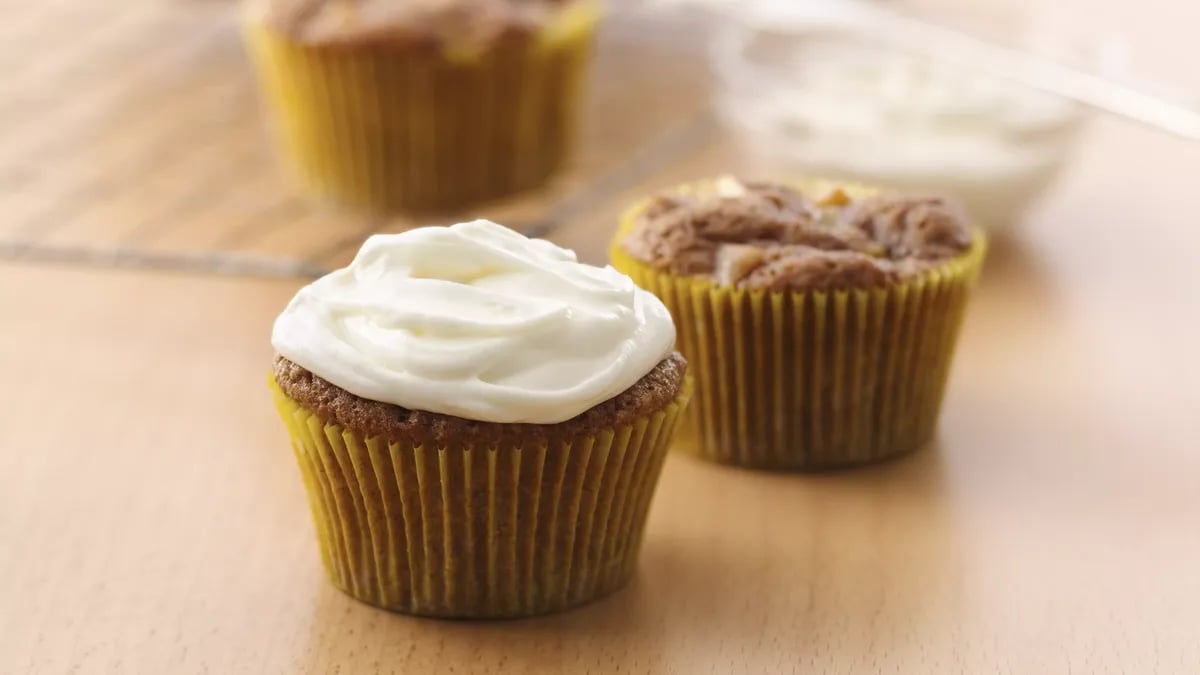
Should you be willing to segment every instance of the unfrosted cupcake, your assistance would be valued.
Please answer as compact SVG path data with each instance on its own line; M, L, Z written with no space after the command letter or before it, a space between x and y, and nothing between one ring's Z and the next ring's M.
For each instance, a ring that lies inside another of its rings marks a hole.
M245 15L248 39L284 150L304 185L318 197L372 210L422 210L452 208L538 186L562 165L571 145L598 9L598 0L248 0Z
M611 252L614 266L663 299L677 323L680 349L692 364L697 381L697 401L689 413L678 445L714 461L758 468L819 469L877 461L916 449L933 434L961 320L985 251L983 235L969 227L957 207L941 199L880 193L864 187L815 182L798 185L751 183L726 178L681 187L640 202L626 212Z
M305 482L326 570L337 586L358 599L393 610L445 617L513 617L553 611L592 600L621 586L633 571L650 502L675 424L689 397L685 360L673 350L675 331L665 306L616 270L579 264L573 253L484 220L445 228L436 226L369 238L351 264L301 289L276 321L271 339L277 353L271 384Z

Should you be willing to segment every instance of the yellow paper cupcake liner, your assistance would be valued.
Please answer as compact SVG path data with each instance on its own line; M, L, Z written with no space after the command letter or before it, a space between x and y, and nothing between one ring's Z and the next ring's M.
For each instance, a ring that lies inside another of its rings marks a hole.
M302 44L252 20L246 22L247 38L269 106L273 109L281 147L303 184L317 197L369 210L424 210L455 207L520 191L541 184L563 164L573 140L598 7L594 2L574 2L530 40L502 41L483 52L429 49L400 44Z
M335 585L357 599L392 610L420 615L467 618L517 617L557 611L601 597L624 585L634 570L650 503L676 423L692 392L689 379L673 403L630 424L585 435L514 447L417 445L364 437L349 428L327 423L283 393L271 379L276 405L288 430L310 502L324 566Z
M982 232L974 232L974 243L966 253L912 280L869 290L790 292L751 290L717 286L710 281L663 272L630 257L618 243L640 211L640 205L628 211L610 253L613 266L664 301L678 327L677 348L687 358L696 381L695 401L682 422L676 447L717 462L766 469L824 469L874 462L914 450L932 438L970 290L981 268L987 244Z

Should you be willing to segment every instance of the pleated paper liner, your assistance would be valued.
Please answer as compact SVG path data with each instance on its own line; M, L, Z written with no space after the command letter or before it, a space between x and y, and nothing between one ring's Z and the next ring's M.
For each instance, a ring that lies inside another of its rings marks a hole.
M557 611L597 599L623 586L634 570L650 503L676 423L691 394L690 378L673 403L628 425L588 435L517 447L450 446L438 447L366 438L343 426L328 424L284 394L272 378L275 402L290 434L315 521L323 564L335 585L357 599L392 610L419 615L465 618L519 617Z
M630 257L618 243L640 210L640 205L627 212L611 254L613 265L664 301L677 324L677 348L686 356L696 381L695 400L682 423L676 447L718 462L754 468L810 470L841 467L884 460L916 449L932 438L970 290L981 268L987 241L978 230L972 247L961 256L907 282L866 290L822 292L776 292L719 287L708 281L664 273Z
M304 186L318 198L375 211L403 209L417 211L450 208L510 194L540 185L563 164L573 140L598 7L594 2L575 2L566 7L556 20L528 39L502 40L485 51L440 50L401 44L302 44L248 19L246 34L268 102L274 113L281 148Z

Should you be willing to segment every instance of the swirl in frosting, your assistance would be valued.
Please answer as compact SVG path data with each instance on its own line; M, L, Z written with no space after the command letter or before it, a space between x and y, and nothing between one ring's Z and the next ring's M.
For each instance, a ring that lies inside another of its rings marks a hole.
M574 252L540 239L530 239L490 221L480 220L447 227L424 227L401 233L369 237L349 267L332 272L300 290L273 325L272 343L277 353L355 395L408 408L488 422L550 424L565 421L623 392L652 370L673 348L675 329L668 311L659 300L610 267L601 268L579 263Z

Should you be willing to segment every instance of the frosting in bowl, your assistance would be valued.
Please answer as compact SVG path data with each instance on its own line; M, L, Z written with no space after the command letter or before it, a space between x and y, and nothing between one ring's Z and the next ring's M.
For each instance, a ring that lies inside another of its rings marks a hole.
M785 40L764 32L746 31L731 25L712 45L724 88L718 99L721 112L759 161L776 173L829 176L907 191L933 191L951 196L964 205L972 220L995 232L1012 224L1065 164L1085 119L1080 109L1070 102L946 62L863 43L815 36Z
M575 253L540 239L530 239L490 221L479 220L448 227L428 227L369 238L348 267L332 272L300 290L275 322L271 341L278 354L357 396L395 405L486 422L552 424L567 420L627 390L673 351L675 328L663 303L616 270L578 263Z

